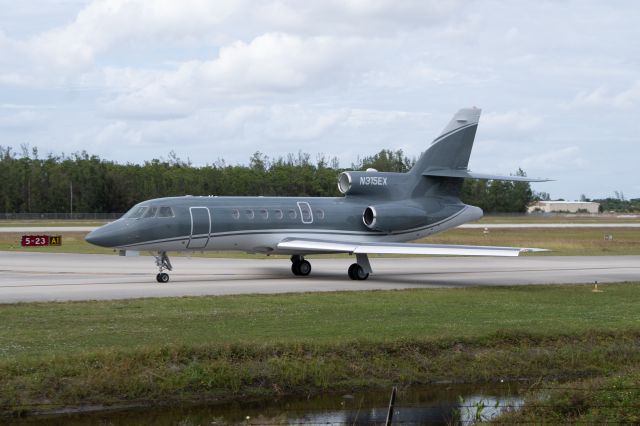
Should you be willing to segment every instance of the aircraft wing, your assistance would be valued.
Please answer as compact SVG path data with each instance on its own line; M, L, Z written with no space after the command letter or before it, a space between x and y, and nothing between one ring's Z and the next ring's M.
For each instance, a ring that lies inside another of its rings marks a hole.
M446 255L469 256L517 256L522 252L548 251L543 249L508 247L486 246L451 245L376 242L372 243L364 242L349 242L329 240L301 239L288 238L277 244L277 249L303 253L336 253L341 252L353 254L396 254L419 255Z

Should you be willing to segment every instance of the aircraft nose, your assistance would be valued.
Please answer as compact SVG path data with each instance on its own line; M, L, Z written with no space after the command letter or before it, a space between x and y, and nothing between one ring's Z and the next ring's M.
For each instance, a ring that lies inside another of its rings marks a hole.
M92 231L87 235L85 237L85 241L96 246L107 247L106 242L108 238L105 238L105 233L99 228L97 229Z
M89 243L97 246L106 247L114 247L117 245L118 235L118 228L120 228L112 223L103 226L90 232L89 234L85 236L85 240Z

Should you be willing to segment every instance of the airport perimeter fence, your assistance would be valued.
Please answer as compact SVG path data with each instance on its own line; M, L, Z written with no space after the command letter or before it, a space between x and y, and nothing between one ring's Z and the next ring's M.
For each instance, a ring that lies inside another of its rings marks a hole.
M0 220L57 220L115 220L121 217L125 213L0 213Z

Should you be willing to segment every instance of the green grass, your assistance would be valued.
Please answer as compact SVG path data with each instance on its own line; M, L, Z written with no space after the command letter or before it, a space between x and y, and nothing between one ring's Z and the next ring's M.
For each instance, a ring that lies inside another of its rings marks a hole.
M640 369L636 367L631 367L609 377L602 377L565 383L542 383L533 387L528 394L524 408L515 412L508 413L496 419L494 423L505 424L524 424L528 423L547 424L640 424Z
M477 223L484 224L519 223L611 223L636 223L640 222L640 214L628 214L620 213L618 214L600 214L596 215L584 214L559 214L546 216L540 215L487 215L480 219Z
M0 359L35 357L110 349L130 349L168 344L195 345L211 342L218 344L291 343L307 342L321 343L338 343L362 340L381 342L406 338L411 339L478 338L503 330L550 335L598 330L616 331L639 328L637 309L640 304L640 283L615 285L603 285L604 293L592 293L590 286L541 286L360 292L293 294L281 296L269 295L249 295L214 297L147 299L123 301L50 303L3 305L0 309Z
M640 298L640 283L602 285L603 293L594 293L586 285L385 291L151 299L116 301L14 304L0 306L0 415L68 405L141 403L146 400L164 401L232 400L279 395L349 390L355 388L397 384L426 383L441 380L484 381L519 378L603 376L640 362L640 324L636 316Z
M84 239L88 232L46 232L47 235L62 235L62 246L34 247L21 247L21 237L23 233L0 233L0 251L14 251L68 253L106 254L113 254L116 252L112 249L104 248L92 245L86 242ZM26 234L35 234L30 232L25 233Z
M640 228L558 228L538 229L534 228L490 229L486 235L482 229L461 229L457 228L417 241L421 243L508 246L542 248L550 250L549 252L531 253L526 255L546 256L571 255L579 256L590 255L640 255ZM613 235L613 240L605 240L604 235Z
M101 226L114 220L69 220L61 219L59 220L0 220L0 227L59 227L82 226Z

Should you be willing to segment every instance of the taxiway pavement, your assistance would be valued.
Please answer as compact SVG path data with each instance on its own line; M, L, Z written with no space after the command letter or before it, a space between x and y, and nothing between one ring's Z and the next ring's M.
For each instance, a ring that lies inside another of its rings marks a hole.
M109 255L10 252L0 252L0 303L49 301L124 299L128 298L300 292L449 287L584 283L605 283L627 281L640 281L640 256L530 256L510 258L437 257L371 258L375 274L365 281L351 281L346 275L347 268L356 259L350 258L310 258L313 269L309 277L296 277L291 274L289 259L236 259L171 257L174 268L170 283L160 284L155 281L156 270L153 258L148 256L125 257Z

